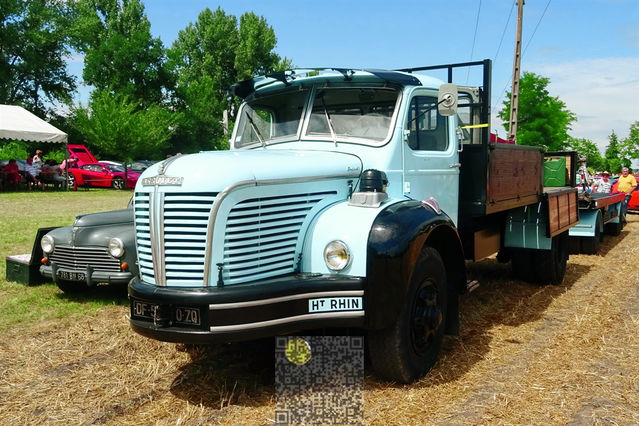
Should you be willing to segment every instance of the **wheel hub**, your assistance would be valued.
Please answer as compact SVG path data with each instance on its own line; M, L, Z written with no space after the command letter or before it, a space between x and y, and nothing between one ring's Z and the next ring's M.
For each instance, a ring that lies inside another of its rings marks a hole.
M428 349L443 322L443 316L441 308L439 305L438 292L434 283L428 283L418 291L413 312L412 321L412 329L413 343L417 352L422 352Z

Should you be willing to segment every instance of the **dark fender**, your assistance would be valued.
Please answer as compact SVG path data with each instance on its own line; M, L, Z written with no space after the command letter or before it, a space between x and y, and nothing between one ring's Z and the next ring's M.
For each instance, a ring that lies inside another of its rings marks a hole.
M458 296L466 290L466 279L464 258L462 246L454 224L445 213L438 214L429 207L425 207L418 201L408 200L393 204L381 212L374 222L369 235L368 244L366 298L367 327L371 329L383 329L393 324L405 299L408 286L415 263L422 249L426 245L438 250L444 262L447 274L449 296L446 332L450 334L457 334L459 329L459 317Z

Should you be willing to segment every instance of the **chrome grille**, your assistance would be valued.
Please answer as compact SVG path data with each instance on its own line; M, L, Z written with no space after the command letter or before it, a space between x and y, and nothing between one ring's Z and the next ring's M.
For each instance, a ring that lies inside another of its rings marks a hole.
M95 247L93 248L86 247L56 246L54 251L48 258L55 263L61 268L73 270L86 270L88 264L94 271L116 272L120 272L120 262L109 255L107 249L102 247Z
M306 220L311 209L327 197L335 195L336 191L299 194L292 194L243 200L235 205L227 217L223 257L224 269L224 284L231 284L256 280L293 272L297 265L296 251L301 229Z
M151 241L151 234L149 218L150 214L150 193L135 193L134 204L134 215L136 234L136 243L138 256L139 270L141 280L155 285Z
M163 231L164 265L166 276L166 285L185 285L202 286L203 282L208 221L217 193L165 193L163 209Z

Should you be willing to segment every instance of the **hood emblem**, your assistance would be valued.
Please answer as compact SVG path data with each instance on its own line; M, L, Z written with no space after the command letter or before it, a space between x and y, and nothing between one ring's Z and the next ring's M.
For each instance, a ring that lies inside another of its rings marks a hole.
M145 178L142 179L142 185L147 186L155 186L164 185L162 186L170 185L177 186L182 185L183 177L173 177L161 175Z

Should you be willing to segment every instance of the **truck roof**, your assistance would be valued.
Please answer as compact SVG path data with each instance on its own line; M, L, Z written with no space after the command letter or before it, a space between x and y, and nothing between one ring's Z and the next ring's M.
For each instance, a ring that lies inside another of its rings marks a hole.
M327 81L352 81L371 82L375 81L384 82L405 86L422 86L432 88L438 88L444 81L425 75L399 71L372 69L328 68L307 68L283 71L253 78L235 84L230 88L233 94L244 99L253 93L265 88L274 89L306 83L310 84Z

